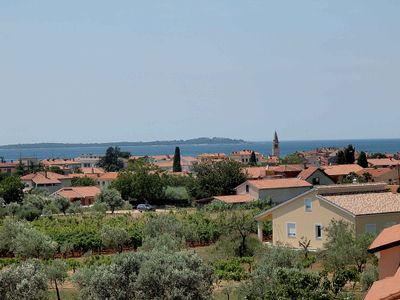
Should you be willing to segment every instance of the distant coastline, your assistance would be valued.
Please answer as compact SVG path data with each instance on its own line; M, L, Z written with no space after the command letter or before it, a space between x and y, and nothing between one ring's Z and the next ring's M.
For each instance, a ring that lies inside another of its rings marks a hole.
M2 145L1 144L0 149L32 149L55 148L74 148L78 147L82 148L89 147L103 147L116 146L120 147L141 146L149 146L172 145L202 145L225 144L243 144L250 143L241 139L234 139L219 137L208 138L206 137L199 137L201 138L196 138L184 140L169 140L159 141L141 142L143 141L135 142L116 142L94 143L34 143Z

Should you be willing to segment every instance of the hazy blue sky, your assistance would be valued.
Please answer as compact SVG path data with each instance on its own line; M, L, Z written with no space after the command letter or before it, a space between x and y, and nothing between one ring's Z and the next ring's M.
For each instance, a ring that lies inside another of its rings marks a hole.
M297 139L320 139L400 137L400 1L281 1L111 1L87 0L71 1L13 1L0 1L0 144L31 142L94 142L192 138L202 136L220 136L253 140L270 140L276 128L282 140Z

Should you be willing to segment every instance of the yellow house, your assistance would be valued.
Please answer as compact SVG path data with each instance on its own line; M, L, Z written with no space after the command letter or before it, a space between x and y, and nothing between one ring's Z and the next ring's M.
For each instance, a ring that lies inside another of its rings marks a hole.
M400 223L400 195L387 192L387 187L385 183L369 183L365 184L334 185L326 186L319 186L303 193L285 202L259 214L255 218L258 223L258 236L261 241L263 238L263 221L272 220L272 245L285 244L295 248L299 248L299 240L305 238L311 241L310 249L317 249L322 248L326 238L325 229L333 219L338 220L344 220L354 225L357 234L366 233L378 233L385 228Z

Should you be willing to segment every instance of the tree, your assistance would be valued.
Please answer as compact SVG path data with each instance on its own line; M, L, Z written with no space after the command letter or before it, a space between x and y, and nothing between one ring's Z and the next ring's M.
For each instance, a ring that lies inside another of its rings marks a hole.
M341 150L340 149L337 153L337 163L338 165L342 164L346 164L346 160L344 152Z
M178 147L176 147L175 150L175 152L173 160L173 172L180 172L182 171L181 162L180 148Z
M91 299L95 300L106 299L113 299L117 300L130 299L164 299L168 300L177 299L210 299L211 295L213 279L213 272L212 268L203 263L199 256L193 252L176 252L176 253L157 251L149 252L127 253L117 255L113 260L111 264L89 269L81 269L73 277L75 282L80 290L80 295L82 299Z
M257 159L254 151L252 151L249 161L249 165L253 166L257 165Z
M48 279L49 280L53 283L54 283L55 289L56 289L57 299L60 300L60 295L59 291L58 284L62 284L65 280L67 276L67 269L68 271L67 265L63 260L57 259L51 262L48 266L46 271Z
M253 216L253 214L242 210L232 210L229 214L225 219L227 223L229 229L235 236L239 236L240 243L238 249L236 249L238 257L250 256L251 255L248 251L247 246L247 239L251 233L255 232L256 225Z
M337 294L349 280L358 280L359 276L365 268L368 258L372 256L366 251L374 238L371 235L367 234L356 235L354 228L350 223L342 220L332 220L330 224L326 229L327 235L327 239L324 245L324 249L321 253L325 271L333 273L333 289Z
M39 300L46 299L48 287L46 274L40 262L36 260L28 260L0 271L0 298L4 300Z
M60 211L65 215L67 211L71 204L69 200L63 197L56 197L54 201L56 206L57 206Z
M117 249L119 253L121 253L125 244L129 240L129 236L126 230L122 228L106 226L103 226L100 233L102 243L106 248L110 248Z
M344 153L345 159L345 163L348 164L353 164L355 161L355 149L350 143L346 149L345 147Z
M189 188L192 196L197 199L205 198L218 195L227 195L234 194L235 192L234 188L240 184L246 181L246 176L242 171L242 167L240 163L235 161L225 160L224 161L199 163L193 166L193 171L197 174L192 186Z
M122 155L119 147L109 147L106 151L105 156L103 156L100 160L98 164L98 166L103 168L108 172L118 171L122 169L123 167L123 163L121 159L120 160L121 155Z
M98 194L97 201L101 203L106 203L109 208L111 209L112 213L114 213L115 209L123 206L124 202L119 191L115 189L105 189L107 190L103 190L99 195Z
M363 151L361 151L358 158L357 162L361 167L366 168L368 167L368 163L366 155L367 154Z
M137 201L141 203L145 202L152 203L156 203L164 198L165 184L160 169L153 165L143 162L138 163L134 163L129 166L127 171L121 172L116 180L112 183L111 188L114 188L120 192L124 200Z
M55 166L51 166L48 170L48 171L62 175L64 175L65 174L64 170L63 170L59 167Z
M96 186L96 182L93 178L85 177L73 177L71 180L71 185L74 186Z
M16 173L18 176L22 176L25 175L26 171L25 169L25 165L23 164L21 160L19 160L18 165L16 167Z
M21 181L19 177L15 176L8 176L0 182L0 197L4 199L5 203L7 204L11 202L16 202L18 203L22 201L23 197L23 191L24 185Z

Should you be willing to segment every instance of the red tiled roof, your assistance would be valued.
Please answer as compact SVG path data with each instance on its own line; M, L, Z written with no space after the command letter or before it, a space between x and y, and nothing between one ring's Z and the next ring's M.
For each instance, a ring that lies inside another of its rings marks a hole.
M321 168L315 167L310 167L308 168L303 170L298 174L298 178L301 179L305 180L306 179L310 177L315 172Z
M251 185L255 186L258 189L271 189L286 188L307 187L312 187L312 184L311 184L306 181L300 179L294 178L285 178L283 179L274 179L252 180L248 180L247 182Z
M301 172L303 169L303 167L298 165L281 165L274 167L270 167L269 170L273 170L272 171L281 173L288 172Z
M86 174L101 174L105 173L105 170L102 168L96 167L92 168L94 167L82 167L84 168L80 168L83 173Z
M400 280L399 269L394 276L388 277L381 280L375 281L371 287L368 291L367 295L365 296L364 300L396 300L400 299Z
M400 165L400 160L397 160L389 158L380 158L376 159L368 159L368 164L372 165L373 166L393 166Z
M69 179L69 177L67 176L56 173L50 172L41 172L39 173L32 173L21 177L22 182L23 181L32 181L36 184L61 184L60 180Z
M254 179L266 177L266 167L247 167L243 169L243 172L249 177L247 178Z
M384 247L390 246L392 244L396 243L400 243L400 224L398 224L387 228L386 228L377 236L368 249L369 252L373 253L378 251Z
M97 179L100 180L113 180L117 179L117 178L119 174L118 172L107 172L103 174Z
M225 202L226 203L242 203L254 201L255 199L254 197L248 194L243 194L239 195L233 195L219 196L215 196L214 199Z
M375 178L387 173L392 172L393 172L393 169L387 167L383 168L366 168L356 173L359 175L364 175L362 174L367 173L371 174L371 176Z
M324 166L322 167L326 174L330 176L334 176L347 175L353 172L355 173L360 172L363 168L357 164L344 164L342 165L338 165Z
M55 194L68 199L81 198L93 198L97 196L101 191L98 187L92 186L86 186L84 187L66 187L61 189L56 192L55 193Z

